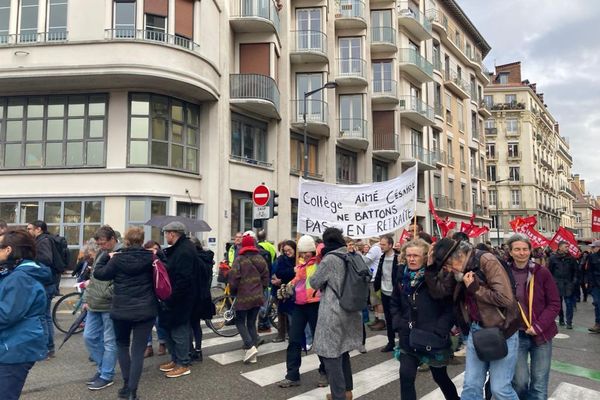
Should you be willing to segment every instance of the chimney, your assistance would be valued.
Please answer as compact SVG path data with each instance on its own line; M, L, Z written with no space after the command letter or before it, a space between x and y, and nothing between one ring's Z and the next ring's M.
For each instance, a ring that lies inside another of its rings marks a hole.
M555 123L554 127L557 134L561 133L560 132L559 127L559 123Z
M543 93L539 93L538 96L539 97L541 102L544 103L544 95Z
M585 181L586 180L583 179L579 180L579 184L581 192L584 194L586 194L587 193L585 189Z

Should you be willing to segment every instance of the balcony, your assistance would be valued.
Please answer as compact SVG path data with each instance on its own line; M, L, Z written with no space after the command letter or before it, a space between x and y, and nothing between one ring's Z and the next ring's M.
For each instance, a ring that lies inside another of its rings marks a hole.
M481 204L474 204L473 207L473 213L477 214L475 215L483 216L486 212L485 207Z
M434 117L433 108L422 102L420 98L413 96L399 96L399 106L401 117L409 120L421 126L430 126L435 124Z
M440 35L446 35L448 30L448 19L446 15L442 12L436 9L431 9L426 11L427 20L431 21L432 29L436 29Z
M335 11L335 25L336 29L364 29L367 27L367 23L365 10L366 10L365 2L361 0L338 0L337 3Z
M465 211L469 211L468 203L463 201L462 203L461 201L461 210L467 212Z
M520 151L514 152L509 151L507 157L508 161L518 161L522 159L522 155Z
M338 141L343 144L347 145L349 147L360 150L364 150L368 148L369 143L367 133L367 121L363 119L347 118L343 119L339 119L338 121L340 132L339 131Z
M428 171L437 169L435 165L435 158L433 152L430 151L420 146L408 144L403 144L399 146L400 157L399 157L404 168L408 168L416 164L419 171Z
M366 76L366 62L364 59L354 58L345 58L341 59L337 59L337 67L338 65L337 74L335 80L336 83L341 86L366 86L368 83Z
M122 40L126 41L130 40L139 41L143 41L170 46L175 46L192 51L199 52L200 50L200 45L186 38L157 31L129 29L105 29L105 40Z
M452 70L445 70L444 83L446 87L463 100L469 98L470 84L459 77L456 71Z
M399 101L397 95L397 82L394 80L372 80L372 92L371 99L374 104L397 104Z
M473 180L478 180L482 179L481 176L480 171L475 165L471 165L470 170L470 178Z
M506 130L506 132L505 132L507 137L519 137L520 135L520 129L517 127L516 129Z
M323 137L329 137L330 129L328 122L328 103L322 100L312 99L306 99L306 129L308 133ZM304 99L297 99L295 100L291 100L292 110L292 127L299 129L304 129Z
M497 128L495 127L491 128L485 128L485 135L488 136L497 136Z
M280 94L277 84L274 79L268 76L256 74L230 74L230 103L234 104L243 109L260 115L269 118L276 119L280 119Z
M399 50L399 65L400 71L405 72L417 80L422 83L433 81L433 65L415 49L405 48Z
M397 134L381 132L373 132L373 155L393 161L397 160L400 154L398 144L398 136Z
M480 115L486 119L489 118L491 118L492 114L489 108L487 103L485 101L481 100L478 105L478 111Z
M492 105L491 109L492 111L517 110L525 110L525 103L522 103L514 101L513 102L505 103L496 103Z
M11 45L25 44L40 43L68 42L68 31L57 31L55 32L43 32L37 33L15 34L8 35L6 34L0 35L0 46Z
M376 27L371 27L371 53L388 52L393 52L397 51L396 39L397 35L395 28L384 26L380 26Z
M432 196L433 198L434 205L437 210L452 210L456 208L456 200L447 196L442 196L437 194Z
M438 149L434 150L433 151L433 157L436 164L442 166L446 165L447 161L447 156L445 151L442 151Z
M280 20L275 3L271 0L231 0L230 25L235 32L245 33L246 32L262 32L275 33L279 36L280 26Z
M486 152L486 157L488 161L494 161L498 160L498 154L495 150L494 152Z
M292 63L328 63L327 44L327 35L320 31L293 31L292 35L294 39L290 53L290 58Z
M420 41L428 40L432 38L432 25L430 19L420 12L409 5L410 1L398 1L398 18L399 26L404 28L416 38Z

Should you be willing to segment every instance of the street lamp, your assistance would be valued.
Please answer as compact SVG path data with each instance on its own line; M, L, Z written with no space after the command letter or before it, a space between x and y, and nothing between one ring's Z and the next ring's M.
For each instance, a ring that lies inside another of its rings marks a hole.
M307 98L312 95L324 89L332 89L337 87L337 83L332 81L325 83L325 85L317 89L304 93L303 106L303 142L304 152L303 156L304 161L303 170L303 178L307 180L308 174L308 153L307 130Z
M498 247L500 247L499 225L500 224L499 215L499 209L498 205L499 201L499 193L497 185L500 183L505 182L511 180L508 178L506 179L498 180L494 181L494 184L496 188L496 208L495 206L496 212L496 227L497 235Z

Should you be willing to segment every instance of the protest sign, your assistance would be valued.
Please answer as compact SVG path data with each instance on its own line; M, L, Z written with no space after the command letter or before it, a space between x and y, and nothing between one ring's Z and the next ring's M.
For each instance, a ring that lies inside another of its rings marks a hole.
M300 179L299 191L297 228L299 233L319 236L329 227L336 227L342 230L344 235L354 238L362 238L378 236L395 231L404 227L410 223L415 214L417 190L417 167L412 167L396 178L384 182L356 185L337 185Z

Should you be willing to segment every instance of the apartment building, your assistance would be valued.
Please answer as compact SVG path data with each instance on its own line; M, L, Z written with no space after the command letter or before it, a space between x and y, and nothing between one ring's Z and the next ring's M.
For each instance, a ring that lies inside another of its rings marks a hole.
M235 232L252 228L252 189L262 182L279 193L279 215L265 225L272 241L296 236L298 181L304 170L303 153L304 133L308 143L308 178L334 183L360 183L390 179L415 164L419 168L418 221L428 228L431 224L426 201L433 192L440 206L453 217L467 219L473 210L481 217L485 189L482 153L481 117L486 111L479 102L487 77L480 61L490 49L455 1L422 2L382 0L292 0L287 2L266 0L0 0L0 181L5 189L0 199L0 218L18 226L37 218L47 220L51 231L65 235L74 251L88 239L100 224L108 223L120 231L158 215L173 214L204 218L214 230L202 236L218 255ZM447 68L433 62L436 42ZM146 227L147 238L161 239L159 230ZM435 110L434 105L445 104L445 114ZM436 104L435 86L441 89Z
M575 196L575 200L573 206L575 216L574 219L574 226L577 239L583 242L589 242L600 239L600 232L591 232L592 218L592 209L600 209L600 203L598 199L589 194L586 190L585 180L580 178L580 175L574 174L570 184L571 190Z
M521 62L497 66L490 85L486 88L484 101L492 114L485 122L486 150L488 166L487 174L490 187L489 196L492 213L492 226L501 228L499 240L503 241L505 235L511 235L509 221L517 216L537 215L538 221L537 229L547 237L551 237L560 225L574 230L573 220L574 216L572 203L575 196L569 188L570 171L572 166L572 161L567 140L559 135L559 126L544 102L544 95L538 92L537 85L521 78ZM498 240L495 228L491 235L494 241Z

